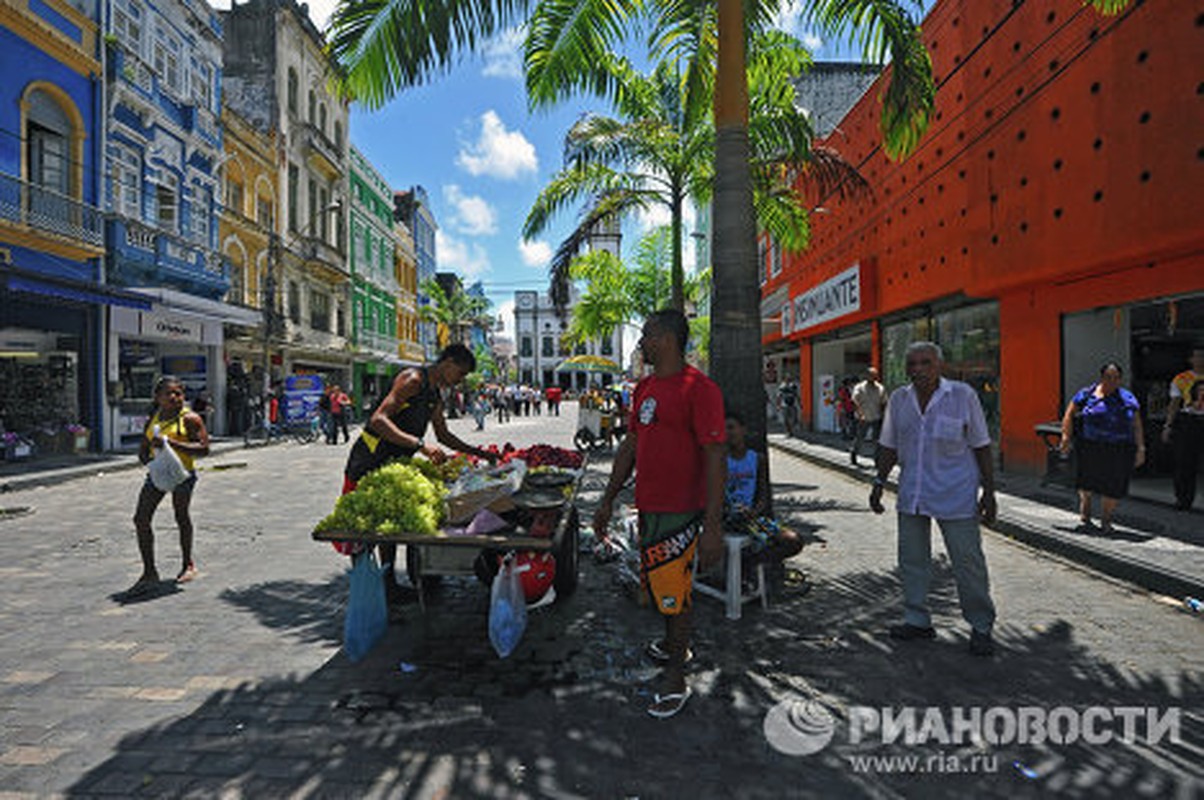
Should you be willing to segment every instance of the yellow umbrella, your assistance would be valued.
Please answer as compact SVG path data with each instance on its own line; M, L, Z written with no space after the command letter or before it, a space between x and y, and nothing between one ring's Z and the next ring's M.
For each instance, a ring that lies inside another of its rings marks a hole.
M567 359L555 368L557 372L570 373L574 372L591 373L619 374L623 371L619 364L610 359L599 356L589 355L578 355Z

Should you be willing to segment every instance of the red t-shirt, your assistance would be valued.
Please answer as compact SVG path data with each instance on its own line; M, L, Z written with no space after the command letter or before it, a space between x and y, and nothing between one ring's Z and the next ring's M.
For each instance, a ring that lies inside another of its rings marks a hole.
M562 391L559 387L551 387L545 390L545 398L550 402L557 402L561 401Z
M667 378L645 377L636 385L628 425L637 435L636 467L637 471L635 495L637 508L642 512L681 513L703 510L706 505L706 480L704 446L725 442L725 414L721 392L713 381L694 367L687 365L682 372Z

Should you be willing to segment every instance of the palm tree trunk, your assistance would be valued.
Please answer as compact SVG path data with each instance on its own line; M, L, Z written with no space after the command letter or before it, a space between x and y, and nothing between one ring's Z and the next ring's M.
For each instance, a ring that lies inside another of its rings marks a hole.
M711 314L711 373L723 392L726 406L740 414L749 429L750 445L765 453L766 407L762 377L760 295L756 257L756 230L749 163L748 120L748 93L744 54L742 0L718 0L718 61L715 96L716 152L713 218L713 272Z
M684 284L684 273L682 247L683 231L683 196L675 181L672 189L671 206L671 305L674 309L685 312Z

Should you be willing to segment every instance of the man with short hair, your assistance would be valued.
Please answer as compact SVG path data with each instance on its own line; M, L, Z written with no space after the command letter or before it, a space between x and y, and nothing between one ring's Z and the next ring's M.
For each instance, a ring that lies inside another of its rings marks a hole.
M1170 401L1162 434L1162 442L1172 445L1174 457L1174 477L1173 481L1177 510L1189 510L1193 505L1197 489L1197 478L1201 454L1204 450L1204 413L1193 403L1192 390L1195 385L1204 380L1204 347L1195 347L1192 352L1190 360L1191 367L1175 376L1171 383L1169 391Z
M871 367L867 369L865 379L854 386L851 397L855 414L852 445L850 455L851 463L857 467L860 445L864 437L876 443L881 430L882 418L886 402L885 388L879 380L879 374L876 368Z
M639 533L643 581L665 622L664 638L648 644L648 656L665 666L664 683L648 708L648 714L664 720L678 713L691 695L683 670L688 657L693 562L696 548L703 568L717 561L722 551L722 514L726 475L724 403L719 388L711 379L684 361L689 326L683 313L667 308L647 318L639 344L644 362L655 370L640 381L635 390L626 435L618 448L609 481L593 520L594 535L604 539L608 536L613 504L632 471L636 467L635 503L639 511Z
M890 628L890 637L901 640L935 639L934 635L927 598L931 576L931 520L937 520L952 564L963 616L971 626L969 652L980 657L994 655L992 629L997 614L990 595L988 572L982 550L978 517L989 524L995 520L996 508L989 434L978 396L970 385L941 377L942 351L933 342L915 342L907 348L906 365L911 384L895 391L890 398L884 419L877 458L877 473L869 499L870 508L879 515L885 511L881 498L887 477L896 463L900 466L897 507L898 521L898 558L904 594L904 623Z

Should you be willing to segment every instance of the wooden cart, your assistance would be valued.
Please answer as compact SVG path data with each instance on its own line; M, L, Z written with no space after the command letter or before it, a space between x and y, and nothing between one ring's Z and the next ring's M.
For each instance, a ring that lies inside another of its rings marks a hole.
M477 563L483 553L527 550L552 553L556 560L556 571L553 585L557 603L572 594L578 583L580 536L580 520L575 504L586 468L583 463L568 492L524 488L510 497L516 509L502 514L503 518L513 515L514 528L489 534L458 534L442 532L432 535L405 533L389 536L372 533L344 531L315 531L312 535L316 541L350 541L368 545L385 544L405 544L407 574L418 594L421 608L425 611L427 590L431 582L443 576L481 576ZM531 535L531 528L542 520L546 531L549 516L556 516L549 536Z

